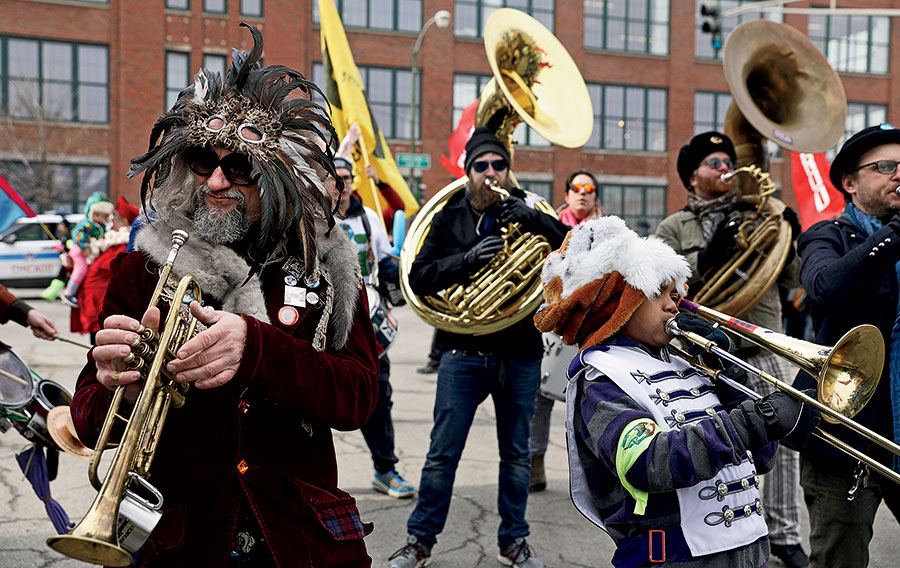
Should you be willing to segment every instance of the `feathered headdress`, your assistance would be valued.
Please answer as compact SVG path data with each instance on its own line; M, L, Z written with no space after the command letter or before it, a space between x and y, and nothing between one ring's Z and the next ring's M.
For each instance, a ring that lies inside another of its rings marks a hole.
M251 275L266 264L292 255L303 261L307 275L312 275L316 266L315 217L325 217L330 229L333 225L331 197L323 181L329 175L340 184L333 167L331 146L336 135L326 110L311 100L310 92L322 92L299 72L280 65L259 67L263 46L262 34L255 27L242 23L253 34L254 46L250 53L234 50L232 64L223 77L201 68L195 76L194 83L181 92L174 107L157 120L151 132L149 152L130 161L129 179L144 171L141 189L141 200L145 207L148 195L152 209L153 190L171 172L174 161L181 160L184 151L194 146L221 146L249 157L261 199L262 207L258 240L252 248Z

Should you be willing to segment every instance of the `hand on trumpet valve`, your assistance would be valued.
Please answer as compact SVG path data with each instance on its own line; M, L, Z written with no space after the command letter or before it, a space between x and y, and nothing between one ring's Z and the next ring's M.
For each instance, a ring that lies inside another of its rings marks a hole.
M96 333L95 346L91 352L97 368L97 381L108 389L112 390L120 386L127 386L124 396L124 401L129 404L133 404L140 393L142 385L142 378L139 370L129 370L125 360L132 352L133 346L137 345L139 332L143 328L158 332L161 311L156 307L151 307L144 314L140 322L130 317L122 315L111 315L103 321L104 328Z
M777 391L756 401L747 400L740 405L749 418L752 414L751 422L762 422L768 441L780 440L783 445L796 450L803 448L808 442L820 418L820 414L813 408L783 391Z
M495 235L490 235L477 243L468 251L464 254L464 262L469 269L479 268L495 257L503 248L504 242L502 237Z
M247 335L247 323L241 316L227 312L214 310L210 306L202 307L194 300L190 305L190 314L209 327L183 344L177 351L177 358L167 364L167 370L176 374L176 380L183 382L193 382L196 387L202 389L219 387L230 381L235 375L242 359Z
M708 243L706 248L699 250L697 260L698 272L702 274L718 268L724 264L732 254L735 244L735 239L741 224L736 220L725 219L719 224Z
M518 222L528 226L540 213L536 210L531 208L520 198L514 196L510 196L502 201L501 208L501 217L508 222Z

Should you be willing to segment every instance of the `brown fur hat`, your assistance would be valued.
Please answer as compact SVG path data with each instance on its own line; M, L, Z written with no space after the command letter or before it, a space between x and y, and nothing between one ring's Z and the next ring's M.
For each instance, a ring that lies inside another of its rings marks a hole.
M675 283L676 287L683 289L690 274L690 268L686 260L664 243L656 239L643 239L629 229L619 217L608 216L581 224L572 229L559 249L549 256L542 271L545 303L534 316L535 326L543 332L551 331L561 336L566 344L578 344L582 349L600 343L620 330L646 298L656 298L665 284Z

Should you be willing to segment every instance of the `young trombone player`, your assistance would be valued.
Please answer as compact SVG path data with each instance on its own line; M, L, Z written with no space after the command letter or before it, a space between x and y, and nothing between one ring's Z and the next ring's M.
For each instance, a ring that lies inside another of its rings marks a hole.
M727 346L730 342L721 331L691 314L678 315L678 305L691 273L688 263L663 242L638 238L618 217L606 217L574 227L560 249L549 256L543 270L545 304L534 317L537 328L561 334L565 343L581 345L580 354L569 367L566 414L571 493L576 508L613 538L617 547L611 563L617 568L656 566L663 562L697 567L730 566L756 568L767 565L770 550L758 485L759 475L768 471L779 439L802 445L812 430L815 415L809 407L779 391L754 402L735 389L709 381L670 349L666 325L674 317L680 326ZM735 380L742 380L743 372L731 367L724 372Z

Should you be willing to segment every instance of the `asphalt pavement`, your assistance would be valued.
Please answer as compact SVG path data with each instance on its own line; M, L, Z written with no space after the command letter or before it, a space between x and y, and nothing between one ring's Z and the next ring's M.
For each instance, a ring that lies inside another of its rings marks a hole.
M457 474L447 525L433 551L432 568L493 568L501 566L496 559L496 533L500 520L496 511L498 468L499 464L493 407L489 399L478 409ZM528 540L547 567L609 567L614 548L610 538L583 518L569 502L563 404L554 404L550 444L546 458L548 490L530 495L526 517L532 529ZM399 325L399 336L390 349L397 454L401 474L417 485L429 442L436 376L415 373L426 360L432 332L407 306L393 310ZM0 435L0 568L39 567L66 568L89 565L59 555L47 547L44 540L55 533L42 504L22 475L14 456L29 445L15 430ZM388 556L405 542L407 520L416 499L395 500L371 489L372 461L361 433L355 432L334 432L342 488L356 497L363 520L374 523L374 531L365 540L375 567L386 567ZM85 359L85 349L67 343L36 340L28 330L11 323L0 327L0 340L8 345L43 378L57 382L71 390ZM74 521L81 518L96 494L87 479L87 462L61 454L58 478L50 484L52 493ZM870 562L871 567L894 567L900 555L900 526L882 504L877 517ZM61 330L68 330L69 309L59 302L51 304L38 298L39 290L13 290L56 321ZM808 535L808 522L804 516L802 533ZM70 336L86 341L86 336ZM776 559L771 566L781 566Z

